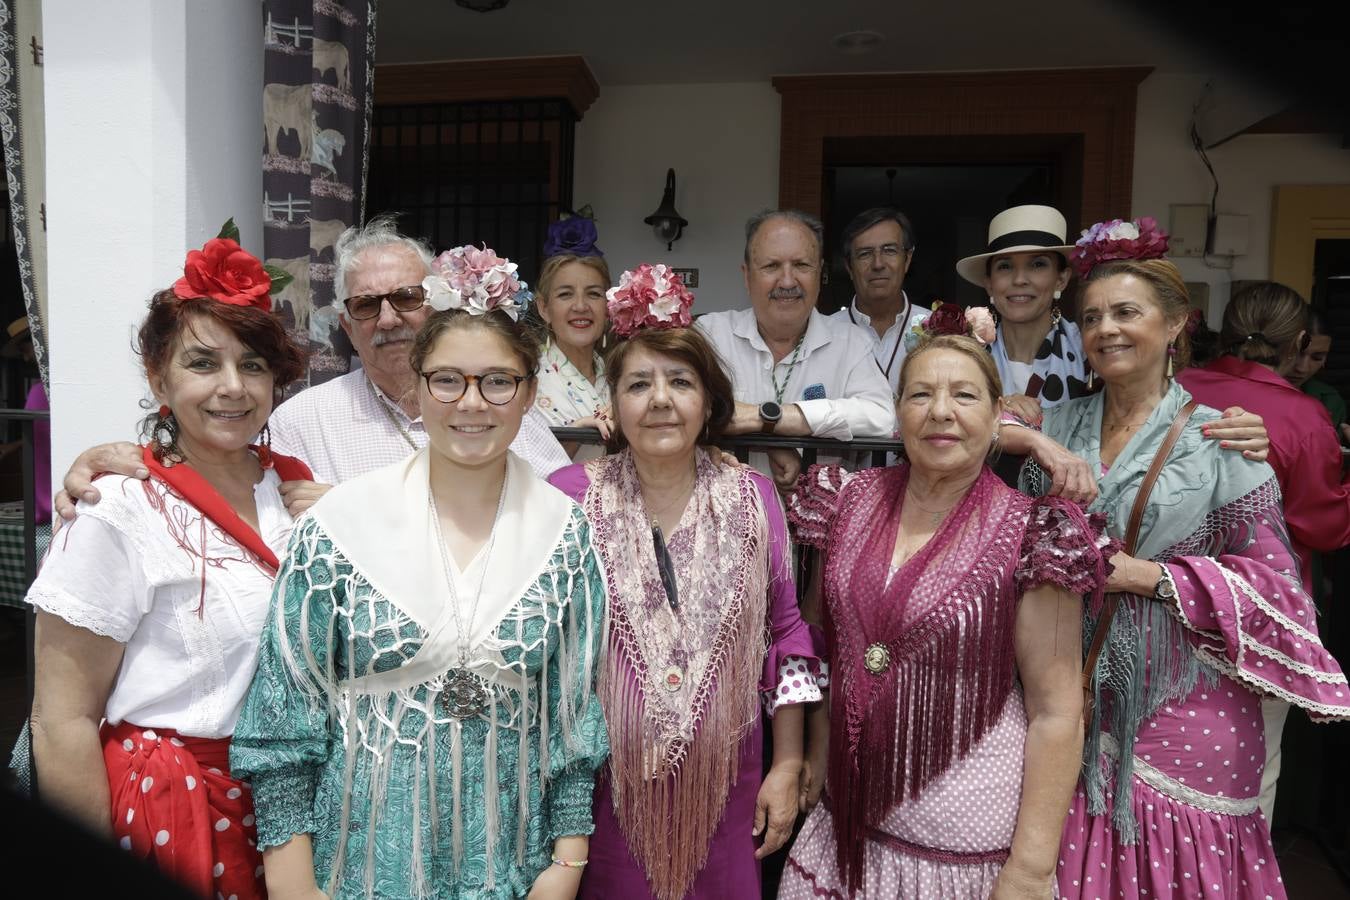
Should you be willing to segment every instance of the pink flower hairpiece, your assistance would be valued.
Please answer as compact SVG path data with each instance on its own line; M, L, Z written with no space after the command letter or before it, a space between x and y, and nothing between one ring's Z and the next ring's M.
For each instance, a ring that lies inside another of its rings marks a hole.
M607 291L608 313L614 332L623 337L628 337L641 328L666 328L689 327L693 320L690 312L695 296L684 284L680 276L663 264L652 265L644 263L633 270L623 272L619 284Z
M994 318L987 307L971 307L964 310L956 304L938 301L932 305L933 312L926 318L915 323L904 337L906 352L910 351L926 340L941 335L958 335L971 337L986 347L995 340L997 332Z
M1153 217L1143 217L1132 222L1116 219L1095 224L1083 232L1070 254L1071 261L1080 276L1085 278L1100 263L1117 260L1145 260L1165 257L1168 249L1168 236Z
M529 295L523 283L516 275L517 264L499 256L490 248L465 245L444 251L432 261L432 273L424 278L422 285L427 294L427 303L437 310L462 309L473 315L482 315L497 309L517 320Z

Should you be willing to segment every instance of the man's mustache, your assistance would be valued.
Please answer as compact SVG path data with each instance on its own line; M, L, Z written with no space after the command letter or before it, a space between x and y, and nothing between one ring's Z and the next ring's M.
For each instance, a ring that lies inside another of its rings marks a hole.
M403 326L398 328L386 331L377 331L372 337L371 343L374 348L390 342L401 341L410 341L415 337L416 331L409 326Z

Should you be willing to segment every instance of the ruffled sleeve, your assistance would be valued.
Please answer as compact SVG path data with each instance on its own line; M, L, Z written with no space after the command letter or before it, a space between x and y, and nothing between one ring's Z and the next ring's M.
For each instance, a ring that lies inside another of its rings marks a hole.
M1085 515L1075 504L1058 497L1042 497L1032 506L1015 575L1016 587L1021 594L1048 583L1080 596L1092 594L1104 587L1112 568L1108 561L1120 548L1120 543L1105 533L1106 521L1102 514Z
M821 700L821 690L828 682L823 638L820 632L802 619L798 608L790 542L783 507L772 482L756 473L750 476L760 494L768 524L770 574L768 606L770 641L759 685L761 699L767 713L772 716L781 706Z
M824 547L839 507L839 499L844 487L855 476L837 465L813 465L800 477L793 491L787 499L787 517L792 527L797 541L818 548Z

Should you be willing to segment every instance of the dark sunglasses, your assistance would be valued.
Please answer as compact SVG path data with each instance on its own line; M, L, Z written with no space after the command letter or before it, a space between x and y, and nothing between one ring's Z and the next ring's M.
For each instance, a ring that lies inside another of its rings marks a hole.
M422 307L426 300L426 292L420 284L398 288L385 294L371 294L350 296L343 302L350 318L354 320L366 320L377 317L380 313L383 303L387 300L396 312L412 312Z

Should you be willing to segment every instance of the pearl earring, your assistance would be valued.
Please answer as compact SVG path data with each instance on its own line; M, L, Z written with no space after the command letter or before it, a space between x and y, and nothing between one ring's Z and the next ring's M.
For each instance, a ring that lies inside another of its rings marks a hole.
M1053 293L1053 300L1057 300L1061 299L1062 293L1060 290L1055 290Z

